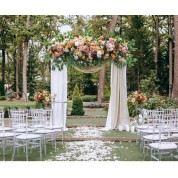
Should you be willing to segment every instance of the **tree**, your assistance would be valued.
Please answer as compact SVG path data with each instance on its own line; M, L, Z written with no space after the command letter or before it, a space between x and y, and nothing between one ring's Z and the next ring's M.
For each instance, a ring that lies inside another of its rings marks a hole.
M175 50L174 65L174 83L173 96L174 98L178 98L178 15L175 15L174 18L174 26L175 42Z
M22 98L25 100L27 100L27 69L28 53L28 48L29 38L27 34L26 35L23 45L23 87L22 91L23 89ZM27 32L29 30L30 22L30 15L27 15L26 22L26 28Z
M100 103L104 102L104 95L105 85L106 69L106 65L105 63L100 71L99 79L98 92L98 98L97 102ZM118 17L118 15L113 15L111 21L111 22L108 28L108 34L113 31L114 31L117 21Z
M168 43L169 47L169 97L173 96L172 95L172 73L173 75L172 66L173 68L172 63L172 30L171 19L171 15L169 15L168 18L168 28L169 42L168 40L169 44Z
M155 24L156 38L155 54L155 71L157 77L158 71L158 59L159 45L160 45L159 40L159 17L157 14L155 17Z

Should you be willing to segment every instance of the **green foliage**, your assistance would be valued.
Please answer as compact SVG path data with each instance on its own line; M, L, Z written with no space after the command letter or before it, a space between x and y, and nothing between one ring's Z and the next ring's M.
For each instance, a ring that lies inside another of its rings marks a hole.
M84 77L83 82L84 87L83 91L84 95L96 95L97 93L97 85L93 83L95 82L92 81L92 74L88 73L90 74L84 74L83 77Z
M158 89L159 91L159 87L158 83L159 85L159 80L157 79L155 74L153 70L150 71L150 75L149 77L148 75L146 79L142 79L140 83L141 89L145 94L146 92L148 96L149 95L158 94L159 93Z
M153 95L153 96L149 98L148 102L144 104L144 108L147 109L157 109L161 108L165 109L172 108L178 108L178 100L173 99L165 96L155 95Z
M71 115L84 115L85 111L84 113L83 107L83 103L81 99L76 97L75 97L73 101Z
M11 89L10 89L6 91L6 97L10 99L11 101L14 97L14 91Z
M38 73L37 70L38 72L38 68L36 67L37 65L37 54L38 54L33 46L31 45L29 49L29 53L28 58L29 58L28 62L27 71L27 83L28 93L30 93L30 96L33 96L35 92L37 83L38 82L34 79L37 77Z
M78 85L76 85L73 92L72 97L73 102L75 98L79 98L80 100L81 96L79 90Z
M85 95L81 97L82 101L85 102L93 102L97 101L97 95Z
M106 84L105 86L105 92L104 99L105 101L109 101L110 100L110 96L111 92L110 89Z
M0 100L6 100L6 96L0 96Z
M31 101L35 101L34 97L30 96L29 96L28 100Z

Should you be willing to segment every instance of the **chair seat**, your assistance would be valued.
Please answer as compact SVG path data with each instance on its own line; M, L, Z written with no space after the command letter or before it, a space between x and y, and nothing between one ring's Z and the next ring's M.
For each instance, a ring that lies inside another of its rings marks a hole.
M23 133L27 131L28 132L31 132L35 130L36 129L28 128L27 129L27 130L25 128L22 128L14 130L17 132Z
M13 129L10 127L0 127L0 132L4 130L5 131L9 131Z
M46 134L55 133L55 130L45 129L39 129L34 132L36 135L36 133L39 134Z
M162 142L160 143L153 143L149 144L150 147L154 149L161 150L176 150L177 149L177 145L175 143L171 142Z
M51 130L56 129L62 129L64 127L60 126L62 127L58 126L47 126L46 129L53 129Z
M2 138L13 137L14 135L15 134L10 132L6 132L4 133L0 133L0 138Z
M171 129L171 131L169 132L174 133L178 133L178 129L174 128L176 129Z
M154 134L156 135L147 135L143 136L143 139L148 140L149 140L152 141L150 140L154 141L158 141L159 139L159 134ZM163 140L169 139L168 138L168 137L163 135L162 134L160 139Z
M33 128L37 128L36 129L40 128L44 128L44 125L40 124L37 125L31 126L29 127Z
M150 134L155 133L159 133L159 130L157 129L152 130L154 129L149 129L147 130L141 130L142 133L146 133Z
M15 138L22 140L28 140L41 138L41 136L36 134L23 134L18 136Z
M136 126L137 129L141 129L142 130L150 128L150 129L154 127L146 125L145 125L139 125L141 126Z

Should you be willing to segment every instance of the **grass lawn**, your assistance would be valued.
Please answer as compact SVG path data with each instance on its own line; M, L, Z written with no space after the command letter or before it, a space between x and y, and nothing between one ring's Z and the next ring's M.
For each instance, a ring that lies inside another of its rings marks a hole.
M16 108L14 107L21 108L26 108L27 106L31 108L35 108L35 102L30 101L28 102L17 100L10 101L4 100L6 101L0 101L0 107L5 107Z

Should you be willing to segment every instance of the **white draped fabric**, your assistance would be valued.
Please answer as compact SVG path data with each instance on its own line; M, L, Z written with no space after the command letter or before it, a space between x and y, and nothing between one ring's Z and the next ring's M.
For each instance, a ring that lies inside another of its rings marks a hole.
M130 121L129 120L128 108L127 103L127 95L126 76L126 66L121 68L118 68L116 65L112 64L111 65L111 93L109 107L107 119L106 124L106 128L105 126L104 130L110 130L123 128L128 127Z
M53 111L53 124L56 126L63 126L64 130L67 130L66 126L66 122L67 100L67 68L68 67L64 66L62 71L60 71L56 68L55 70L51 70L51 93L52 95L56 95L55 99L52 105Z

